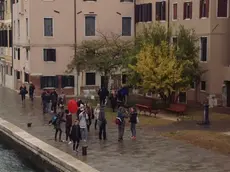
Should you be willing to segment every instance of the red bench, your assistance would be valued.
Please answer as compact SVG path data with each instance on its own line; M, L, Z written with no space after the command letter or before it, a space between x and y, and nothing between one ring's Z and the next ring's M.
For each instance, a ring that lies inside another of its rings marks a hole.
M187 106L184 104L170 104L170 107L166 109L166 110L177 113L179 117L180 116L184 116L185 110L186 112Z
M156 116L159 112L159 110L154 110L153 111L152 106L148 105L137 104L135 105L136 107L139 111L143 111L145 114L145 112L149 112L150 116L152 113L155 115L156 118Z

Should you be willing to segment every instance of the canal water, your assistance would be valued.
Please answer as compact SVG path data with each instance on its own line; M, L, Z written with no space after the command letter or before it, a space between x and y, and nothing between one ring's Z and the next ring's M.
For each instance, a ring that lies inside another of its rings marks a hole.
M29 162L23 162L14 150L9 148L4 145L0 143L0 172L39 172L39 171L33 168Z

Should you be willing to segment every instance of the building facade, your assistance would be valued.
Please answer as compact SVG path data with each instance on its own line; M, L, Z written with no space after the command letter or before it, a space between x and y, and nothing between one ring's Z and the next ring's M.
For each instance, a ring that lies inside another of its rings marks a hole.
M13 81L12 62L12 29L11 10L11 4L12 4L10 0L1 0L0 3L0 85L13 89Z
M74 55L74 47L75 43L74 36L74 32L75 28L74 23L74 18L76 17L76 32L77 44L81 44L83 40L97 39L98 35L97 31L104 32L122 33L122 30L125 29L129 31L129 35L125 36L131 38L134 34L134 3L130 0L76 0L76 15L74 17L74 0L68 0L68 3L63 3L63 0L13 0L13 59L14 89L18 89L22 83L26 83L33 82L36 88L36 94L39 95L42 89L52 89L56 88L57 90L64 89L65 92L70 95L74 95L85 87L93 88L100 87L101 75L93 71L88 71L81 73L77 78L75 72L67 75L66 71L67 67ZM124 22L126 22L124 27Z
M230 24L229 12L230 6L229 0L155 0L137 0L136 11L137 25L137 31L145 22L160 22L166 26L170 25L175 32L180 24L188 28L193 28L198 36L200 49L199 58L202 68L208 71L203 76L196 92L194 87L185 94L184 95L183 102L192 102L197 101L202 103L209 95L214 95L217 99L219 104L226 106L230 106L230 66L230 50L228 46L230 45L230 32L229 28Z

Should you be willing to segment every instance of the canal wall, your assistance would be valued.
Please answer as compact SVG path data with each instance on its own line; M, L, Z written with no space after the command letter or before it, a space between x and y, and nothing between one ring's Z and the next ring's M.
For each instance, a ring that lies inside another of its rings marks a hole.
M28 133L20 128L5 120L1 118L0 119L0 139L8 144L16 150L20 155L27 159L29 159L34 166L42 171L57 172L99 172L97 170L66 153L42 141Z

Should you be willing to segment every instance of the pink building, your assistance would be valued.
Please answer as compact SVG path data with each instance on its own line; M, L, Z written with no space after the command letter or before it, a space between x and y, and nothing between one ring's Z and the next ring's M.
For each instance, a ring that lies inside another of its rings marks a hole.
M34 82L36 89L36 94L40 95L40 89L55 89L60 90L62 87L68 95L73 95L80 91L80 89L86 86L90 88L95 88L100 86L101 80L100 74L94 71L81 72L77 82L75 73L68 75L65 73L68 64L74 56L74 0L68 0L68 3L61 0L15 0L13 7L13 49L14 47L13 62L14 88L18 89L22 83ZM130 39L134 34L134 3L130 0L76 0L76 16L77 44L80 44L84 40L94 39L98 37L98 31L105 33L112 33L123 34L125 39Z

